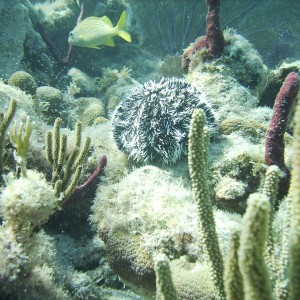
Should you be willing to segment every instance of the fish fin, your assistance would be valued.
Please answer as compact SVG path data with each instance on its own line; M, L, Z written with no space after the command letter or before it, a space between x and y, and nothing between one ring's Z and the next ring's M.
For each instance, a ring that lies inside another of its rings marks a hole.
M113 39L111 38L108 39L103 42L103 46L104 45L112 47L115 47L115 44Z
M113 27L113 25L109 18L106 16L102 16L104 17L100 18L102 21L111 27Z
M101 47L96 45L94 46L87 46L87 48L97 49L101 49Z
M123 11L118 22L117 27L118 31L118 35L124 39L125 40L129 42L131 42L131 37L128 31L127 32L126 24L127 14L126 16L126 11Z
M103 18L99 18L94 16L92 16L85 18L85 19L78 24L80 24L84 21L84 22L92 20L100 20Z

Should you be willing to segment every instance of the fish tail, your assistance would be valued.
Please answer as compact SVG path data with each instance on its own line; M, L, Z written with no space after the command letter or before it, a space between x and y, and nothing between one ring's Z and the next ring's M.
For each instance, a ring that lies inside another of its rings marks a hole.
M131 42L131 37L128 31L127 32L126 24L127 18L126 11L123 11L118 22L117 27L118 31L118 35L128 42Z

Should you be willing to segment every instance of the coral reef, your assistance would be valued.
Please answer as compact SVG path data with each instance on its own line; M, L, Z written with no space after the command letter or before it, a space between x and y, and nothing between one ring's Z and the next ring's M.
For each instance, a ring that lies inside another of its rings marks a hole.
M23 91L31 95L35 95L37 87L36 81L35 80L29 73L22 71L17 71L10 76L8 80L8 84L19 88Z
M0 36L1 46L0 117L0 295L0 299L127 299L208 299L299 299L299 189L299 104L295 116L292 108L290 120L278 111L278 106L271 109L276 95L284 101L290 89L286 86L277 94L287 75L292 72L299 73L297 23L298 3L284 3L280 0L202 1L104 0L100 1L72 0L0 0ZM133 40L130 45L118 40L118 47L98 50L73 48L71 60L62 60L68 50L67 35L82 18L107 16L115 23L124 9L128 14L127 26ZM265 159L266 135L272 115L285 119L279 132L287 131L280 141L281 151L274 150L270 164L276 163L291 171L291 182L288 196L283 197L278 188L282 173L276 165L267 166ZM208 7L206 36L187 47L189 66L184 81L179 67L179 54L188 43L205 34L205 14ZM274 66L282 59L290 56L290 60L273 70L267 69L266 62ZM299 74L287 79L296 92ZM255 41L262 51L263 59L249 41ZM208 137L204 116L213 136ZM42 97L38 88L49 88Z
M127 93L129 93L136 87L140 85L137 81L132 78L131 74L131 70L124 68L119 71L115 69L105 68L104 67L102 77L97 77L93 80L96 87L97 92L99 93L102 100L105 104L107 117L111 117L112 114L117 106L122 100L126 99Z
M171 271L175 270L174 275L174 284L178 283L182 288L181 295L190 293L192 300L198 293L202 295L208 295L212 292L211 281L201 281L194 287L189 283L186 276L181 276L182 271L191 275L193 283L199 278L204 278L207 271L207 264L196 263L197 257L203 255L203 250L199 242L197 223L197 211L195 203L193 203L186 175L176 177L169 171L165 171L153 166L145 166L134 170L120 181L109 185L102 184L97 194L92 208L93 212L91 219L100 236L105 242L110 263L113 270L123 278L126 283L138 290L143 295L153 294L155 289L154 265L152 256L156 253L165 253L172 258ZM239 215L216 210L215 217L222 253L226 252L231 229L239 226L241 217ZM187 285L191 287L190 291L185 290Z
M63 207L75 190L79 183L84 162L88 153L91 141L90 137L86 137L82 146L81 142L82 124L78 121L75 126L75 143L74 147L69 155L66 155L67 147L67 134L60 134L60 127L62 120L58 117L55 121L53 128L53 132L48 131L46 135L46 156L47 160L52 167L52 177L51 181L52 185L55 190L55 196L59 198L58 205Z
M7 131L10 124L15 114L16 108L16 102L15 100L11 100L7 114L4 117L3 113L1 117L0 128L0 170L1 182L3 179L4 164L3 166L4 155L5 141Z
M76 285L75 274L72 278L67 275L71 262L66 269L60 268L53 235L42 231L45 227L49 229L47 224L58 212L59 205L63 204L58 197L58 191L51 187L48 177L34 169L27 170L25 176L18 177L13 168L10 173L5 175L5 180L3 184L0 200L0 215L1 219L0 234L1 245L0 250L1 263L0 282L1 297L9 298L22 297L22 299L38 299L42 297L46 299L73 299L73 295L80 295L84 297L92 293L102 299L109 299L109 297L122 297L126 299L139 299L127 292L110 291L98 288L95 282L106 272L107 280L110 275L114 285L118 280L105 268L105 260L102 264L104 268L102 272L97 269L89 275L85 274L83 283L88 286ZM51 149L51 156L49 153L47 158L51 157L55 165L54 171L58 171L61 166L66 139L59 134L59 125L55 125L53 145L54 149L47 143L46 148ZM29 138L32 129L28 118L24 137L22 133L22 125L19 130L15 124L12 130L11 137L16 143L18 154L24 156L28 153L32 155L31 151L27 151L30 145ZM103 173L103 169L106 163L106 157L100 161L95 171L85 183L79 186L80 190L85 190L84 198L89 197L87 191L92 192L92 185L94 190L99 180L99 176ZM77 165L82 163L87 151L87 146L84 151L79 151L81 135L81 130L76 129L75 152L79 152ZM2 120L20 116L19 112L15 113L10 107L10 113ZM55 284L54 278L61 278L69 278L59 284ZM33 167L38 168L39 158L29 157L36 163ZM6 129L2 132L4 137L10 123L6 121ZM7 91L12 93L13 87L6 86ZM116 163L120 172L120 160L116 159ZM78 279L83 277L76 270ZM15 88L14 95L18 95L19 91ZM12 101L13 108L18 102ZM61 148L57 143L61 138ZM108 175L115 167L111 166ZM26 103L26 96L23 92L24 99ZM98 262L93 264L98 267ZM92 158L89 164L93 164ZM76 188L76 184L70 185ZM93 291L89 288L93 285ZM68 285L68 291L64 288ZM80 251L85 252L87 248ZM45 153L38 153L39 156ZM39 143L38 139L34 142Z
M195 42L192 47L188 47L184 52L182 58L182 66L183 70L187 71L189 67L190 61L190 56L194 56L197 52L201 52L201 55L208 57L211 55L214 56L218 56L222 54L225 46L225 42L222 30L220 24L219 16L220 12L220 0L206 0L207 7L206 26L206 35L199 38Z
M10 227L16 236L22 237L22 240L32 233L34 229L47 221L56 208L57 200L53 189L45 179L43 175L32 170L27 170L27 177L23 177L18 179L14 178L7 179L7 185L1 196L1 213L6 222L6 225Z
M163 78L159 83L151 81L145 83L142 88L138 88L132 92L130 96L118 106L113 117L113 135L119 149L128 153L130 157L139 162L145 163L152 162L163 162L169 164L174 163L187 153L187 142L188 126L192 112L196 108L203 108L207 116L209 126L213 132L216 125L213 112L209 104L201 93L181 79L177 79L175 77L168 79Z
M48 124L52 124L56 118L60 116L61 114L63 103L62 99L63 95L61 91L53 87L47 86L41 86L37 88L36 93L36 110L41 112L43 116L43 118Z
M223 279L223 275L224 271L223 266L223 261L217 236L212 207L212 200L210 196L208 181L207 164L208 151L207 149L209 137L207 130L204 126L206 122L205 119L205 114L203 110L196 109L193 114L189 132L189 168L193 192L194 196L193 197L197 205L198 217L198 221L200 229L200 243L202 244L209 259L210 271L216 290L217 299L225 299L225 293Z
M275 100L272 118L267 132L265 148L265 160L268 165L277 165L285 174L285 178L281 180L281 190L287 192L289 185L289 179L290 175L284 161L284 136L287 126L289 114L292 108L297 96L299 89L299 77L297 73L291 71L286 78Z
M105 111L105 107L103 103L100 99L92 97L81 97L76 99L77 110L77 114L83 126L89 126L94 125L98 118L100 117L105 118L106 114Z

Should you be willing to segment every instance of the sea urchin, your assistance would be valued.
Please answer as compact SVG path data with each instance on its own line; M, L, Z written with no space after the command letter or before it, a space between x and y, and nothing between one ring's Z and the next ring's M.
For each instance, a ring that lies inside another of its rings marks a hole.
M138 162L146 163L153 162L164 162L168 164L176 162L178 159L187 154L187 142L189 126L193 110L197 108L201 108L206 112L207 126L214 129L215 121L213 113L203 94L194 87L185 82L184 79L172 78L163 78L160 82L148 81L141 87L137 88L117 107L112 121L113 127L113 137L119 149L129 154L129 156Z

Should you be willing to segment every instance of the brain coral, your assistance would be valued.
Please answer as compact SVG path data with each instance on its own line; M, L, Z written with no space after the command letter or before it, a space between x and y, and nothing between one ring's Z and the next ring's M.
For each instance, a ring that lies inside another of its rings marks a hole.
M8 83L9 85L17 87L23 91L31 95L35 95L37 87L37 85L34 78L28 73L23 71L18 71L14 73L13 73L8 80Z
M37 88L36 94L37 104L39 107L40 105L42 109L42 113L46 122L46 123L51 124L55 121L56 118L60 116L62 109L63 97L63 93L59 90L55 88L48 86L42 86Z
M93 97L81 97L76 100L77 106L77 113L81 122L83 126L88 126L97 123L97 122L96 118L101 117L105 118L105 109L104 105L101 101L100 99Z
M113 133L114 139L119 149L128 153L130 157L139 162L147 163L150 162L164 162L169 164L175 162L183 156L187 154L187 140L189 124L193 110L197 108L202 108L206 113L207 123L210 128L214 128L214 115L203 94L194 87L185 82L184 79L172 78L163 78L160 82L148 81L141 87L136 88L117 108L113 118Z

